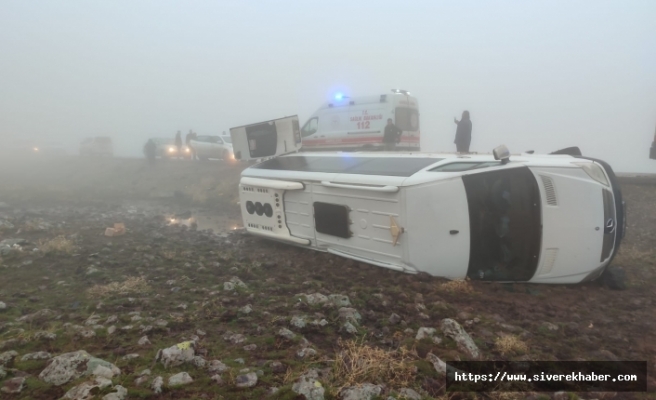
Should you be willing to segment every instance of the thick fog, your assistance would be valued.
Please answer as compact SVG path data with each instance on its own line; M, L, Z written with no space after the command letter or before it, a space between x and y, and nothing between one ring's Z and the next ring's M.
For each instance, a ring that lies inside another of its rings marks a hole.
M74 152L84 136L112 135L118 154L138 157L147 137L173 136L177 130L216 134L238 125L297 114L303 123L317 107L339 91L350 96L390 93L391 88L408 89L419 101L421 117L422 151L455 151L453 118L469 109L473 124L471 151L488 152L498 144L506 144L513 153L528 150L547 152L577 144L585 154L608 160L619 172L656 172L656 161L647 159L656 123L656 1L461 1L457 2L339 1L281 1L187 1L4 1L0 5L0 136L5 143L16 138L61 141Z

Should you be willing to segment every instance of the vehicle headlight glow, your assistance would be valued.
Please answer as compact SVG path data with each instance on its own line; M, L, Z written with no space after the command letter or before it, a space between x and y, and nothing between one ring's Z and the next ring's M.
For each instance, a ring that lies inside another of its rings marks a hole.
M37 151L38 153L39 149L38 147L34 147L33 149L36 153Z
M580 167L594 180L606 186L610 186L607 178L602 168L597 164L593 162L588 163L572 163Z
M185 148L185 152L189 153L190 152L190 148L186 147L188 148Z
M175 148L171 147L169 147L168 150L168 152L172 153L175 152Z

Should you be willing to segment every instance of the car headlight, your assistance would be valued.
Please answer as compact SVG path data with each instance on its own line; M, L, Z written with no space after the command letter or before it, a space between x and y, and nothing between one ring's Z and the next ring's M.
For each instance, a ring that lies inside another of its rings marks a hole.
M190 148L186 147L188 148L185 148L185 152L189 153L190 152Z
M607 178L602 168L597 164L593 162L587 163L572 163L580 167L594 180L606 186L610 186Z
M37 151L38 153L39 149L38 147L34 147L33 149L36 153Z
M171 147L169 147L168 150L168 152L172 153L175 152L175 148Z

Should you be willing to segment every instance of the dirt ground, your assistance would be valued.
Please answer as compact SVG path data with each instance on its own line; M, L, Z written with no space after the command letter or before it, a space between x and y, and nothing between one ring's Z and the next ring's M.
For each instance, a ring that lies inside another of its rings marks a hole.
M79 378L61 386L48 385L37 377L49 360L21 360L22 354L47 350L52 356L79 350L116 364L122 373L111 381L128 389L128 398L157 398L158 399L298 399L304 398L292 390L299 377L314 368L322 372L319 385L325 398L339 398L339 389L361 383L384 384L378 398L398 397L398 391L406 387L417 391L423 398L466 398L474 395L444 394L444 382L427 358L430 353L446 361L472 358L450 338L441 335L440 322L449 317L462 324L480 350L482 360L640 360L649 362L651 393L572 393L569 398L656 398L653 369L656 363L656 177L620 178L628 207L628 234L613 264L624 269L627 277L627 290L612 290L596 282L581 285L490 284L478 282L449 282L438 278L403 274L337 257L248 237L240 228L237 186L242 165L228 166L218 162L164 161L150 167L143 160L81 158L0 160L0 240L23 238L25 241L5 251L0 262L0 353L15 350L19 355L5 366L7 378L26 376L25 387L19 394L1 394L3 399L57 399L89 377ZM157 350L195 339L195 353L208 361L220 360L230 368L221 374L221 384L210 378L216 374L189 363L167 368L155 361ZM375 370L359 374L340 363L348 347L378 365L400 362L394 374ZM168 377L185 370L195 381L181 387L167 387L156 395L150 383L156 376ZM493 398L554 398L554 393L488 393ZM240 375L257 372L257 383L253 387L239 388ZM355 309L361 318L346 318L355 331L348 332L340 306ZM421 326L437 329L436 340L414 338ZM123 222L126 234L107 238L105 229ZM300 294L346 295L334 297L322 305ZM142 370L150 369L152 375L142 384L135 382ZM279 332L285 327L296 334L287 338ZM37 332L49 332L57 336L49 341ZM103 388L96 398L111 391ZM137 343L147 335L148 344ZM342 304L330 306L333 298Z

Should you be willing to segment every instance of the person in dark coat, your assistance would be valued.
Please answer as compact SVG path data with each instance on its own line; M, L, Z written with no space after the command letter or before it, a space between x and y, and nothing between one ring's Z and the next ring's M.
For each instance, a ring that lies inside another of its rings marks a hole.
M462 116L460 122L454 117L454 121L457 125L456 135L454 142L456 145L458 153L469 153L469 149L471 141L472 123L470 119L470 115L468 111L463 111Z
M395 126L391 118L387 120L387 125L385 126L383 140L384 146L386 151L394 151L396 145L400 140L402 132L399 128Z

